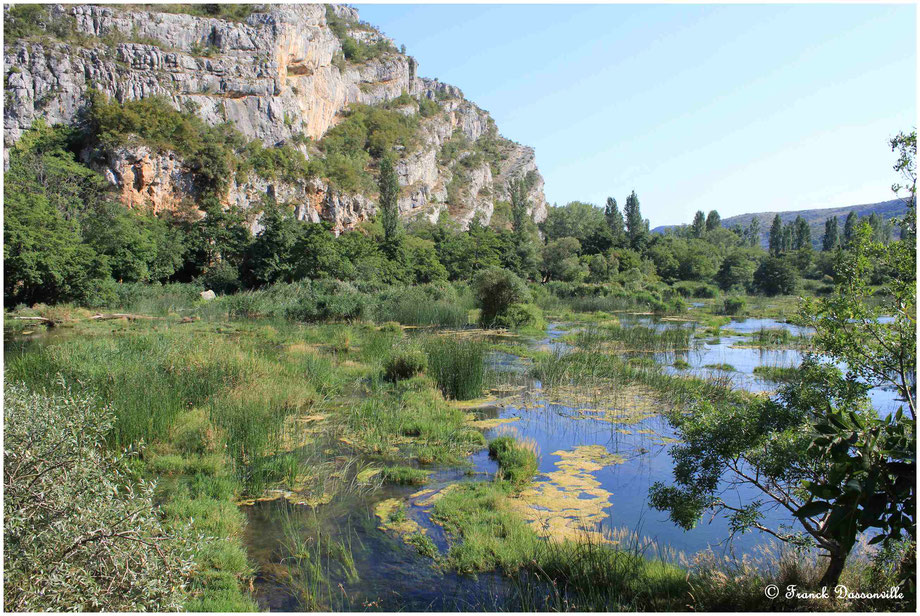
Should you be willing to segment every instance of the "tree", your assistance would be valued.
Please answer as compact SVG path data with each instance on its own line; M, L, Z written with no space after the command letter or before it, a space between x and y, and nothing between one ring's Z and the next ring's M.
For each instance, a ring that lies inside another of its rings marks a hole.
M759 218L755 216L752 219L747 229L746 235L749 247L756 247L760 246L761 223Z
M706 231L713 231L721 226L721 218L716 210L711 210L706 219Z
M6 611L177 611L183 607L183 590L192 568L191 539L183 527L165 529L154 501L154 486L134 476L126 456L105 451L105 439L114 421L113 411L92 398L63 387L55 394L33 392L15 382L4 390L4 607Z
M892 189L898 196L903 189L907 189L907 197L902 199L908 204L908 213L901 222L901 236L909 241L916 241L916 172L917 134L915 130L909 133L901 132L888 142L892 150L899 155L893 169L901 175L906 184L894 183Z
M606 202L605 211L605 217L612 239L612 245L619 247L623 245L623 241L625 237L625 226L624 219L618 208L616 200L612 197L608 197Z
M757 266L756 259L751 258L745 251L738 249L725 257L716 275L716 279L719 285L723 290L740 289L745 290L752 286L754 273Z
M544 281L558 280L565 281L575 281L587 275L579 261L581 246L577 239L570 237L552 241L546 244L543 250L543 265Z
M490 267L479 272L475 277L472 285L474 292L477 306L480 310L480 322L483 327L490 327L497 318L506 313L513 305L526 303L531 300L531 294L525 283L512 272L496 267Z
M760 291L769 296L794 294L798 281L797 273L791 264L785 259L777 257L768 257L761 262L754 274L755 284Z
M783 225L781 217L777 214L774 218L771 227L769 235L769 254L773 257L779 256L783 251Z
M811 248L811 235L810 226L800 214L796 218L793 224L792 235L793 233L792 246L792 250L798 251L807 248Z
M384 237L383 248L388 257L392 260L397 258L401 241L401 229L398 206L399 188L398 177L393 166L392 160L388 154L381 159L378 184L380 214L383 227Z
M706 217L703 211L697 211L694 217L694 219L691 225L691 236L697 238L701 238L706 230Z
M852 241L855 234L858 218L857 214L852 210L848 215L845 221L843 233L843 242L842 240L843 247L849 249L851 241Z
M293 216L293 207L276 204L273 199L265 199L261 221L262 228L248 248L245 260L245 276L249 286L258 286L279 282L292 282L298 279L297 246L304 229L304 223Z
M838 236L838 220L836 216L834 216L827 219L825 223L825 230L822 242L822 250L826 252L835 250L838 246L839 241Z
M648 232L648 221L643 219L641 213L639 200L635 192L636 191L632 191L626 202L624 210L625 214L625 223L627 234L631 247L635 249L639 248L643 242Z

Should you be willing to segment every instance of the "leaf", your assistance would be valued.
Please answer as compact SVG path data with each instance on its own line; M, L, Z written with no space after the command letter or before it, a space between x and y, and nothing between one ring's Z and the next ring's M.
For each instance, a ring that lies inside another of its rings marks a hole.
M824 501L812 501L805 504L796 511L794 515L799 518L812 517L823 513L827 511L831 508L831 504Z

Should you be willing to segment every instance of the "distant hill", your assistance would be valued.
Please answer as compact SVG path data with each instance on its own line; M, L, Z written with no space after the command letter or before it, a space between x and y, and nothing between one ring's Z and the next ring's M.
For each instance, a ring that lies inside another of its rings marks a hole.
M722 219L722 227L730 228L736 225L747 227L753 218L759 218L761 226L761 245L767 247L769 231L775 216L779 214L784 224L792 221L798 216L802 216L810 225L813 245L819 246L824 233L824 224L827 219L834 216L838 216L841 232L846 218L851 211L855 211L860 218L876 213L884 219L903 217L907 210L906 201L899 199L895 199L877 203L840 207L781 212L766 212L743 214ZM665 225L654 228L652 232L663 233L668 229L680 225ZM896 228L895 234L899 233Z

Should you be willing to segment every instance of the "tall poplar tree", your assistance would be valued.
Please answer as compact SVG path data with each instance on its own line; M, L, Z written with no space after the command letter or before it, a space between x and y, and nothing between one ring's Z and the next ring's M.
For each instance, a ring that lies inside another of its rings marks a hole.
M706 228L706 218L703 211L697 211L691 225L691 233L693 237L701 238Z
M623 216L620 212L615 198L608 197L606 202L605 211L605 219L610 230L613 241L613 245L618 246L622 246L625 235L625 225Z
M398 205L399 188L398 177L390 157L386 156L381 160L378 188L379 186L379 203L380 213L384 234L384 250L390 259L395 259L398 254L401 241L401 231L399 218Z
M625 225L628 238L632 247L635 248L641 243L641 239L648 233L648 222L642 218L639 200L635 192L633 190L627 199L624 209L625 215Z
M825 223L825 229L822 244L822 251L832 251L836 249L839 243L838 232L838 220L836 216L827 219Z
M775 257L780 255L783 250L783 225L781 217L777 213L772 223L769 235L769 254Z

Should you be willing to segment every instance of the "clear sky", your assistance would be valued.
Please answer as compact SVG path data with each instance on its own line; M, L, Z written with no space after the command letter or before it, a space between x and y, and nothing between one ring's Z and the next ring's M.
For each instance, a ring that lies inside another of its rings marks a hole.
M840 206L891 199L894 160L886 139L916 125L916 7L903 5L357 5L362 18L380 28L419 61L419 73L459 86L467 97L493 115L503 136L534 147L550 204L579 200L602 204L609 194L622 205L629 191L636 189L645 216L655 225L689 222L697 209L717 209L723 217L746 212Z

